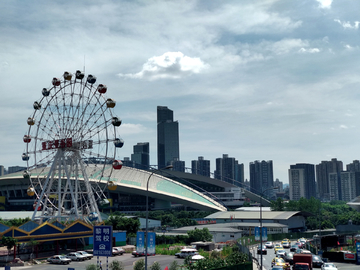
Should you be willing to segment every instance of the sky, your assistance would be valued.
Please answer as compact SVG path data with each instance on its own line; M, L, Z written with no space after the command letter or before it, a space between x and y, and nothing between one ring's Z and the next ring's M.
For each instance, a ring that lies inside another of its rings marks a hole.
M64 71L74 72L79 69L96 76L98 81L108 86L107 96L116 100L115 114L124 122L118 130L126 145L117 153L119 159L132 156L133 146L139 142L150 142L150 164L157 164L157 139L156 106L165 106L174 111L174 120L179 121L180 139L180 159L185 161L187 167L200 156L210 160L212 172L215 168L215 159L227 154L245 165L245 178L249 179L249 163L256 160L273 160L274 179L288 183L288 170L291 164L302 163L318 164L322 161L336 158L346 164L360 158L360 125L357 120L360 113L360 1L346 0L298 0L170 1L127 1L123 0L81 1L30 1L2 0L0 4L0 86L1 95L0 164L6 168L10 166L26 166L20 157L25 148L22 138L28 129L26 121L33 111L32 103L41 98L41 89L50 85L53 77L61 77Z

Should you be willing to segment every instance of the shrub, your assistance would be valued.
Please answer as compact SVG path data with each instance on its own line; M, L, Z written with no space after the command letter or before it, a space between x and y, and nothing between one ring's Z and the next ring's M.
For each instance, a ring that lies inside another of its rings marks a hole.
M145 268L145 263L144 259L139 259L141 260L138 260L135 262L133 270L144 270Z
M150 270L161 270L161 267L159 263L155 261L152 265L151 264Z

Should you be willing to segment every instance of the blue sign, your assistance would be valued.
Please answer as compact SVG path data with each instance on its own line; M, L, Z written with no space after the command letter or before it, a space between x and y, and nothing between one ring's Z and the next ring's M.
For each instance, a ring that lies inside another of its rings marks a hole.
M5 266L5 270L10 270L11 269L10 266Z
M144 254L145 251L143 250L145 249L144 244L145 239L144 232L137 232L136 245L136 251L141 254Z
M148 254L152 254L151 255L155 254L155 234L154 232L150 232L148 233L147 242L147 250Z
M267 233L267 227L262 227L262 241L267 241L268 238Z
M94 240L93 247L93 255L96 256L105 256L107 257L112 256L112 226L94 226L93 237L93 242Z
M256 227L254 228L255 236L255 241L260 241L260 227Z
M356 243L356 247L357 261L357 265L360 265L360 242L357 241Z

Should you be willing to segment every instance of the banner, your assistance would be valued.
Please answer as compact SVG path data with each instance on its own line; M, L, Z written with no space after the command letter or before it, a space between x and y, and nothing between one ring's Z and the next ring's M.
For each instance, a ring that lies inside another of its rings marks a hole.
M147 242L147 246L148 254L153 255L155 255L155 233L153 232L149 232L148 235Z
M136 243L136 251L140 254L144 254L145 250L144 252L144 242L145 238L144 236L144 232L137 232Z
M262 241L267 241L268 238L267 233L267 227L262 227Z
M260 241L260 227L254 227L255 239L255 241Z
M360 242L357 241L356 243L356 247L357 261L357 265L360 265Z

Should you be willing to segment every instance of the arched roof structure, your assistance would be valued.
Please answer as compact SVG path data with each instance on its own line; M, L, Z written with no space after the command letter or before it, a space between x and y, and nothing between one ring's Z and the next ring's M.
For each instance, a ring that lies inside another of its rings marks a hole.
M183 204L197 209L209 211L209 210L226 211L224 206L213 199L194 189L164 176L151 173L154 171L147 171L124 166L123 166L121 170L114 170L110 180L116 183L117 187L115 191L126 193L144 195L148 194L146 189L148 180L151 174L149 182L148 196L157 199ZM22 172L21 172L0 176L0 186L17 182L22 185L26 184L30 184L29 181L23 178ZM90 179L91 182L97 182L101 185L106 185L109 179L103 179L101 170ZM112 170L112 166L110 164L106 170ZM47 171L48 170L44 170L44 177ZM35 175L35 172L29 172L32 173Z

